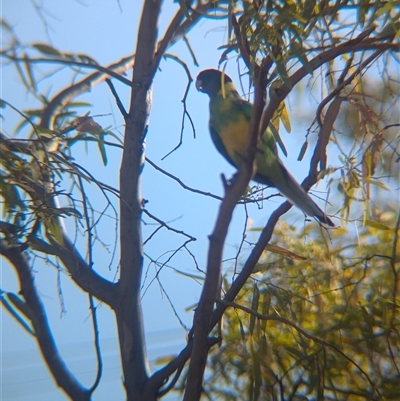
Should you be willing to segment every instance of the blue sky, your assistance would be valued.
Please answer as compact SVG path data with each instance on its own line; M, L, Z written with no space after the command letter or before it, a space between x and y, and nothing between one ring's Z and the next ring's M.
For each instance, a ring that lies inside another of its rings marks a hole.
M46 11L47 29L29 1L17 0L2 3L3 18L11 25L22 43L48 42L61 51L88 54L104 66L134 52L141 2L123 0L119 2L101 1L92 2L60 1L37 1ZM161 160L179 141L182 113L182 100L186 85L186 76L181 66L169 59L162 61L154 82L153 102L145 154L157 164L194 188L222 195L221 173L230 176L234 171L215 150L208 133L208 98L192 86L186 103L196 129L195 139L188 120L185 121L183 145L166 159ZM68 364L86 386L94 381L95 363L92 348L92 330L87 297L72 284L65 273L61 273L60 279L67 313L61 317L60 303L57 291L57 270L42 260L34 260L36 280L51 323L54 335ZM146 206L149 211L178 230L183 230L198 239L189 245L190 251L196 256L199 267L204 271L208 241L207 236L211 233L219 204L217 200L187 192L147 164L143 174L143 197L149 202ZM61 400L66 398L57 389L42 364L34 342L5 311L1 308L2 396L8 400L23 400L29 393L31 400ZM143 304L150 362L162 356L179 352L185 342L185 332L178 322L170 305L157 283L153 281L143 298ZM182 250L160 274L160 279L184 324L190 328L193 310L185 308L196 305L201 287L199 283L177 272L200 275L188 253ZM218 47L227 41L227 33L224 21L206 20L195 27L188 36L200 66L195 66L187 48L182 42L168 50L187 63L193 78L204 68L216 67L221 53ZM107 400L111 394L117 399L123 399L114 320L113 315L105 305L98 308L102 347L105 357L104 380L94 395L94 400ZM291 135L282 134L290 156L284 163L299 181L306 174L308 159L301 163L295 161L307 128L313 119L308 104L315 106L315 101L310 97L299 105L295 98L288 102L293 130ZM123 121L107 86L103 83L76 100L91 102L90 115L103 115L95 120L122 137ZM97 148L93 145L86 151L83 146L73 151L76 160L91 171L101 180L117 187L120 158L120 151L113 149L108 150L108 166L103 166ZM19 86L18 76L12 68L5 66L2 71L2 97L20 109L28 109L36 107L35 99ZM184 238L162 230L145 248L147 256L164 262L174 250L183 243ZM225 258L229 259L235 256L242 237L245 214L242 207L237 207L225 249ZM95 269L111 280L116 276L118 253L112 262L110 254L103 246L96 246ZM53 94L71 82L71 76L66 70L40 82L39 88L42 93ZM250 223L258 227L265 222L270 212L281 202L281 198L274 198L260 210L255 206L249 207ZM17 293L18 288L16 278L12 270L2 261L1 289ZM100 239L107 244L114 244L115 222L111 216L99 225ZM177 9L177 4L165 1L160 25L160 36ZM3 130L11 136L19 117L9 109L4 109ZM87 185L88 194L93 196L93 205L100 211L105 203L92 186ZM129 109L129 89L116 84L122 103ZM304 221L302 213L294 209L284 217L291 223ZM236 58L231 58L226 70L238 84ZM145 263L148 270L144 288L149 284L154 274L154 266L148 258ZM146 224L144 228L144 239L150 234L156 226ZM82 235L78 233L78 245L84 254L85 244ZM36 73L37 79L47 70L44 66L39 66ZM68 229L74 232L74 224L67 223ZM155 223L145 216L145 223ZM7 44L7 36L3 35L2 42ZM90 109L83 109L83 115ZM325 190L321 184L318 189Z

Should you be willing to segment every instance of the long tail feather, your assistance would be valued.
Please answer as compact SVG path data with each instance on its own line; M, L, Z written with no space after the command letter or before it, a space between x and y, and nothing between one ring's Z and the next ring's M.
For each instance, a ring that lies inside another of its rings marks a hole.
M262 175L258 174L255 178L258 182L276 187L280 193L288 199L288 201L300 209L308 216L317 218L321 222L334 228L335 225L311 198L307 193L296 181L282 165L282 168L286 179L275 182L270 177L263 179Z

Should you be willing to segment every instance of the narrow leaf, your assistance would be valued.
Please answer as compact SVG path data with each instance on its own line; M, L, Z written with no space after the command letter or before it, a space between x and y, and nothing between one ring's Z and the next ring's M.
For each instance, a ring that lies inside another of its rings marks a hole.
M78 102L79 101L75 102L72 102L68 104L68 107L72 108L77 107L83 107L87 108L92 107L92 104L88 102L82 102L84 101Z
M249 338L250 346L250 351L252 360L253 374L254 381L253 384L253 395L251 399L252 401L256 401L259 400L261 383L261 366L260 361L259 354L255 349L254 344L253 337L251 334Z
M280 119L282 122L287 132L290 133L291 131L291 125L289 116L285 102L281 102L281 103L279 107Z
M43 138L51 139L59 134L58 131L48 129L41 127L36 127L35 130L36 133L40 134L40 136L43 140Z
M313 69L302 46L297 42L293 42L291 46L291 51L294 56L296 56L299 61L310 75L313 75Z
M385 184L380 181L372 179L366 179L365 182L378 187L384 190L389 191L391 190L385 185Z
M308 146L308 141L306 140L303 144L300 150L297 160L300 161L302 160L307 150Z
M170 362L176 358L176 355L168 355L159 358L154 361L154 364L157 366L162 366L166 365Z
M292 89L292 83L290 79L284 63L280 60L276 60L276 67L280 77L285 85L290 89Z
M1 176L0 179L1 184L0 189L0 194L4 199L3 208L2 206L3 212L3 216L8 210L13 210L17 207L23 209L24 205L20 197L19 192L16 185L5 182Z
M187 0L177 0L179 4L182 11L186 17L187 18L189 19L190 17L187 6L186 1Z
M47 230L47 234L52 236L57 243L61 245L65 244L64 243L63 237L62 230L59 223L56 218L50 216L44 219L44 224Z
M99 135L98 144L99 150L101 154L103 162L103 163L106 167L107 163L107 159L106 150L104 142L104 135L102 134Z
M251 309L257 313L259 301L260 296L260 292L258 288L256 281L253 286L253 293L252 304ZM250 317L249 331L252 336L254 330L255 324L255 317L252 313L250 316Z
M370 227L375 228L379 230L384 230L382 231L390 230L390 227L389 227L385 225L372 220L365 220L365 225Z
M36 94L37 91L36 80L35 80L33 71L32 66L28 57L25 53L24 56L23 56L25 68L28 76L31 87Z
M269 127L270 127L275 139L283 153L287 158L287 151L285 146L276 128L273 124L270 124Z
M398 38L400 33L400 22L398 21L390 21L382 30L377 36L377 38L382 38L395 34L395 37ZM388 5L390 4L394 4L392 3L388 3Z
M267 244L264 249L274 253L280 254L284 256L285 257L295 260L305 260L308 258L303 257L288 250L276 245L271 244Z
M3 19L1 17L0 22L1 27L10 32L13 32L13 30L11 26Z
M246 337L245 331L241 320L241 319L239 319L239 327L243 343L244 341L245 343Z
M272 265L272 263L257 263L253 269L252 273L263 272L264 272L270 269Z
M89 56L85 54L78 54L76 55L82 62L94 65L98 65L97 61Z
M51 46L47 44L43 43L35 43L31 46L43 54L48 55L57 56L62 57L62 55L58 50Z
M68 216L74 216L80 218L82 218L82 214L76 209L71 207L63 207L56 210L61 214L64 214Z

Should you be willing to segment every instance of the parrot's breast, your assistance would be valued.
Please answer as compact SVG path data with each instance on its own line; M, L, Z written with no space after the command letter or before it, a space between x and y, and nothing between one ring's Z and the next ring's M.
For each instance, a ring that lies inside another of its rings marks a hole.
M235 164L239 165L244 154L246 149L248 134L249 126L249 122L247 118L243 115L239 114L234 116L233 120L218 127L215 127L217 133L218 133L226 151Z
M239 120L232 124L229 124L220 132L221 138L226 150L233 160L240 159L244 154L246 150L247 141L249 129L249 122L242 116Z

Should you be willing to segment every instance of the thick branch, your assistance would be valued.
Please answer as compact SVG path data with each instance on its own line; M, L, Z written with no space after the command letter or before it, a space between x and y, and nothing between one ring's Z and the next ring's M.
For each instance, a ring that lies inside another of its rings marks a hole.
M59 257L63 264L71 275L72 278L79 287L84 291L94 296L107 304L114 309L117 301L117 290L116 285L100 276L97 272L90 268L86 262L82 257L74 245L70 242L69 238L63 235L64 245L57 244L54 240L52 243L52 247L56 256ZM35 239L29 239L33 243L41 240Z
M272 236L275 226L280 217L281 216L288 211L291 206L290 202L283 202L271 215L267 224L264 228L256 245L249 256L241 272L233 283L231 287L223 298L224 302L232 302L246 282L256 264L269 241ZM184 349L180 353L178 357L173 360L153 375L149 381L155 385L162 384L164 380L170 376L184 365L191 356L193 345L193 341L190 341ZM227 307L226 305L220 303L211 316L209 327L209 333L217 325L221 318Z
M249 130L249 136L245 160L240 169L237 180L233 186L228 188L220 207L219 212L214 230L210 237L210 243L207 264L207 273L199 303L194 316L194 330L193 349L190 362L184 401L194 401L199 400L202 392L202 382L209 349L209 345L208 336L211 329L210 320L213 312L214 304L219 297L220 287L221 265L222 261L224 244L234 209L248 184L253 174L254 162L258 140L258 128L264 103L264 94L265 89L256 84L255 89L255 96L254 107Z
M261 256L266 246L269 242L271 238L276 225L280 217L290 209L292 205L286 201L279 206L271 215L258 240L255 246L252 250L241 271L224 297L224 301L228 302L232 302L235 298L248 279ZM321 132L321 135L317 143L311 163L308 175L302 183L302 187L307 191L317 182L317 172L316 170L318 162L323 162L329 137L328 132L331 132L334 121L337 117L342 99L339 99L331 104L329 109L330 115L324 122ZM211 327L214 327L220 320L226 308L225 304L220 304L214 312L211 321ZM273 115L274 110L271 111Z
M320 128L317 145L313 155L311 159L310 166L310 172L314 172L316 176L318 172L318 164L320 165L320 169L323 170L326 168L326 161L327 159L326 150L333 127L339 113L341 104L344 98L338 96L331 102L327 110L325 118Z
M346 53L358 51L366 51L374 49L377 44L385 40L391 40L395 35L391 34L386 37L372 38L363 39L371 33L371 29L368 29L355 38L321 53L312 59L309 64L312 70L314 71L326 63L333 60L339 56ZM276 109L277 105L287 97L291 90L290 88L283 84L281 87L275 89L275 96L271 96L271 100L264 111L260 125L260 132L264 132L268 125ZM291 82L291 87L293 87L300 82L303 78L309 74L308 68L303 67L300 68L289 78ZM383 53L385 48L381 49Z
M39 348L46 363L57 384L62 388L71 399L78 401L85 401L90 400L90 394L88 389L84 388L67 368L59 353L48 323L45 310L37 292L33 276L26 257L24 253L20 250L20 246L9 246L4 240L0 239L0 253L6 257L14 267L19 278L20 288L20 293L24 298L31 314L31 322L35 332Z
M207 11L215 6L213 2L209 2L205 4L199 4L196 8L191 10L191 14L189 19L185 19L185 15L181 8L177 12L169 25L167 30L162 40L158 44L157 51L153 60L153 68L157 69L161 59L164 55L166 50L177 41L191 29L204 15Z
M151 85L157 66L153 66L153 58L155 54L158 29L158 19L162 0L146 0L143 7L137 42L137 48L133 76L133 85L129 115L126 119L126 125L123 154L120 172L120 237L121 249L119 289L120 302L116 310L122 363L125 380L124 381L128 400L139 400L138 394L142 394L148 380L146 348L145 343L140 300L140 288L143 266L143 255L141 226L142 204L140 189L140 177L144 162L143 143L147 128L151 104ZM145 399L150 400L155 397L156 389L153 396Z

